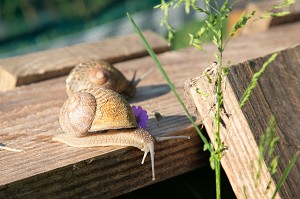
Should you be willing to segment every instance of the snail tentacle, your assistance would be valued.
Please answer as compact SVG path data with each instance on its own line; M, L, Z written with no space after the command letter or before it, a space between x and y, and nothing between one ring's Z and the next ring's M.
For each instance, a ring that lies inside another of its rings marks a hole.
M167 140L178 139L190 139L190 136L155 136L154 139L159 142Z

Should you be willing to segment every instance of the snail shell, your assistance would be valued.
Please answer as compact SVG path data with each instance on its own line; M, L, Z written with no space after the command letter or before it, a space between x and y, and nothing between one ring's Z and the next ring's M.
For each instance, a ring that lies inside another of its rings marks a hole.
M136 91L136 83L134 83L134 78L129 82L124 75L116 68L111 64L107 62L101 60L95 61L97 60L93 60L88 62L76 65L74 69L70 72L66 80L66 88L68 96L71 96L78 91L84 89L91 88L95 87L100 88L110 89L122 94L127 98L130 98L134 96Z
M88 132L103 131L111 129L134 128L138 126L136 120L135 116L131 108L131 107L121 95L111 90L107 89L102 89L93 88L89 89L85 89L78 92L71 97L66 100L62 107L60 111L59 122L61 127L63 131L78 137L84 136L88 134Z

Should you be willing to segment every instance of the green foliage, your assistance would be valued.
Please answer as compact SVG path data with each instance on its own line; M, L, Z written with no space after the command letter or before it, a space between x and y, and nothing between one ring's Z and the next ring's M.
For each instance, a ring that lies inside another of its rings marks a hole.
M252 11L249 15L245 16L244 12L242 15L236 23L233 28L230 34L230 36L234 36L237 31L245 26L248 20L254 16L255 12L256 11Z
M199 94L204 97L208 97L209 95L209 94L205 92L198 88L196 88L196 92Z
M216 178L216 197L221 199L221 185L220 164L223 152L226 148L220 137L221 125L221 109L223 102L222 80L224 76L228 74L228 69L229 65L223 65L223 53L230 38L235 35L238 30L244 27L247 23L254 15L255 11L246 16L243 14L234 26L226 42L224 42L225 29L224 25L232 9L232 5L228 0L224 0L220 5L218 1L214 0L212 5L211 0L204 0L204 8L196 6L196 0L172 0L167 3L163 0L161 0L161 4L154 7L163 10L164 16L160 23L168 28L168 39L169 43L174 37L175 30L168 22L167 18L169 10L172 6L173 10L183 4L185 5L186 13L190 13L190 6L196 11L200 13L204 13L206 17L202 26L195 32L191 32L188 34L190 38L190 44L196 48L202 50L202 45L204 40L207 41L207 36L209 36L216 47L217 51L215 55L218 63L216 67L209 71L213 73L203 73L209 82L216 85L216 109L215 115L213 116L215 129L215 135L213 140L214 144L208 142L202 134L191 118L191 117L182 101L152 50L134 23L132 19L131 20L134 26L153 59L167 81L178 100L183 107L188 117L194 126L204 143L204 150L209 150L210 154L210 165L213 170L215 170ZM275 175L278 164L278 157L273 155L276 143L278 142L278 138L275 135L275 118L272 117L264 135L262 135L259 149L260 151L258 163L258 170L255 175L256 185L258 185L258 180L260 176L262 167L262 163L265 157L269 164L268 169L271 175ZM257 84L258 79L264 72L269 64L276 59L277 54L275 53L265 62L260 70L254 74L250 84L241 99L240 106L242 108L248 100L252 91ZM294 0L285 0L283 4L278 5L275 9L290 5ZM209 95L196 87L196 92L205 97ZM270 16L281 16L287 13L283 12L276 13L270 13ZM247 198L246 189L244 185L243 190L245 198ZM268 189L271 182L270 182L266 189Z
M252 91L256 86L259 78L264 72L269 64L273 62L276 58L277 57L277 53L275 53L265 62L260 70L254 74L249 85L245 91L241 99L239 104L240 106L241 109L249 99Z
M190 46L191 45L190 42L190 35L188 35L192 32L195 32L199 30L204 24L205 22L201 20L202 21L196 20L192 20L187 22L185 24L177 30L176 31L174 35L174 39L171 42L173 50L174 49L178 49ZM210 35L208 35L207 40L202 41L205 42L211 41L212 36Z
M212 144L205 144L205 148L211 148L210 152L211 154L210 158L210 162L211 168L215 170L216 176L216 192L217 198L221 198L221 190L220 163L222 156L223 151L225 147L223 143L220 138L221 112L221 106L223 102L223 94L221 89L222 75L227 74L227 66L225 70L222 62L223 60L224 42L223 44L225 30L224 25L232 9L232 5L226 0L220 5L217 1L214 1L216 7L212 6L212 5L210 0L204 0L205 7L203 8L198 7L195 3L195 1L185 0L173 0L168 3L162 0L160 5L155 7L162 9L164 13L164 16L161 23L165 25L169 31L168 38L169 42L173 39L174 33L173 29L169 28L171 24L167 23L168 9L174 5L174 8L178 7L180 4L185 3L185 9L189 12L189 7L191 7L198 12L206 14L207 18L203 21L205 22L199 29L196 33L189 33L190 41L190 45L192 45L198 49L202 49L203 40L207 41L207 36L210 36L217 49L218 53L216 55L219 65L216 72L217 78L217 82L213 82L213 81L209 74L205 74L211 83L217 83L217 89L216 87L217 97L217 110L214 118L216 126L214 143L215 142L216 149L214 149ZM197 92L202 95L206 95L198 89Z
M300 151L297 151L293 157L290 161L283 173L283 174L276 186L276 188L271 198L274 199L278 191L282 185L292 168L294 164L295 164L298 157L300 153Z
M166 29L167 27L168 33L168 37L167 37L168 39L169 45L174 38L175 29L169 24L168 19L168 15L170 7L172 7L175 1L171 1L168 3L167 3L163 0L161 0L161 4L158 5L153 8L158 8L162 10L164 14L164 15L161 21L161 25L165 25Z
M290 11L282 11L283 8L286 8L295 3L295 0L284 0L283 2L276 5L274 5L272 10L267 12L262 16L261 17L261 18L274 17L280 17L290 14Z
M246 192L246 188L244 184L243 186L243 190L242 188L243 192L244 199L248 199L247 193Z
M275 118L276 117L272 116L269 121L268 127L265 131L265 133L261 135L259 145L259 150L258 163L257 161L258 167L255 177L255 185L257 188L259 180L264 159L266 163L269 163L268 168L269 171L272 177L276 172L277 170L278 160L278 156L273 157L274 153L275 146L279 139L276 135L276 123ZM268 188L269 187L265 188L268 189Z
M273 6L274 9L279 9L288 7L296 2L295 0L285 0L281 3Z
M207 16L204 26L200 27L200 29L195 33L191 33L189 34L190 38L190 44L194 46L199 49L203 49L201 47L203 43L211 37L213 42L217 48L219 52L223 52L223 38L225 34L225 30L223 27L232 9L232 8L228 1L225 1L219 10L212 6L209 0L208 0L204 2L206 3L206 5L204 9L199 9L198 8L199 12L205 13ZM219 7L218 3L217 6Z

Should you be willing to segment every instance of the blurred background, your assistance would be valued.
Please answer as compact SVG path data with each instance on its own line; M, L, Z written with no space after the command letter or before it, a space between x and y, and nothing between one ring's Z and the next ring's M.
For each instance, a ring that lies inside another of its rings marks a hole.
M139 27L143 30L149 29L154 31L162 36L166 36L166 29L160 26L160 21L162 18L162 11L152 8L159 4L161 0L148 0L146 1L132 0L33 0L0 0L0 58L13 56L48 49L54 48L86 42L91 42L103 39L103 38L132 33L133 29L129 21L126 16L126 12L131 13ZM204 16L193 11L188 15L185 14L184 7L182 6L175 10L171 9L169 20L172 25L177 29L177 36L172 46L176 49L187 46L189 38L185 33L196 29L200 26ZM200 7L204 1L199 1ZM250 1L244 1L245 3Z
M91 42L103 39L103 38L132 33L133 29L129 21L126 16L126 12L131 13L135 20L142 30L149 29L163 36L166 34L166 29L160 26L160 21L162 17L162 12L158 9L153 9L154 6L159 4L161 0L150 0L146 1L132 0L56 0L49 1L47 0L0 0L0 58L24 54L36 51L76 44L84 42ZM183 5L175 11L170 13L170 22L176 27L180 27L187 21L194 20L200 20L204 17L193 12L189 15L185 14Z

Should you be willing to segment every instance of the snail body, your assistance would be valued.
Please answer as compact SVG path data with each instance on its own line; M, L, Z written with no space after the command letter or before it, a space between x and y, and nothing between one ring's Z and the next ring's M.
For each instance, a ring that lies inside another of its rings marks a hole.
M142 161L142 165L148 153L150 153L153 180L155 179L154 160L154 145L155 141L161 141L170 139L185 138L190 138L186 136L183 136L153 137L149 132L142 128L138 127L135 116L129 104L120 94L108 89L91 88L79 91L67 99L60 111L59 120L60 125L64 133L54 136L53 140L62 142L73 147L84 147L107 146L131 146L139 148L144 154Z
M110 89L115 91L121 94L126 98L130 98L134 96L136 92L136 85L139 81L135 81L135 75L131 81L127 80L125 76L116 68L111 64L107 62L100 60L93 60L84 63L80 63L74 67L74 68L69 74L66 80L66 89L68 96L71 96L78 91L89 88L99 88Z

